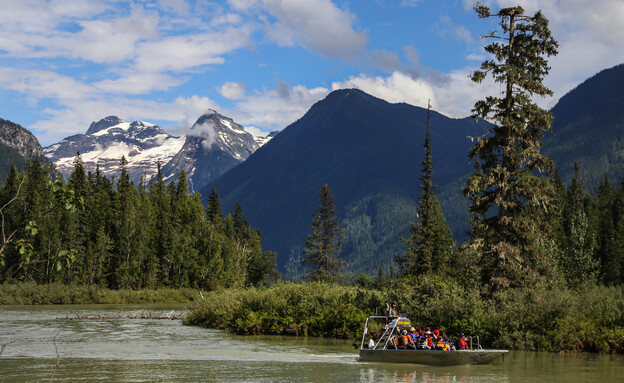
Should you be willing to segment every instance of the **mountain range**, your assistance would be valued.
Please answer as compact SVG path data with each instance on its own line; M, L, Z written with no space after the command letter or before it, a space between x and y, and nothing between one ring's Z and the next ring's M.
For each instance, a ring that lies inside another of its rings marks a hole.
M66 176L71 170L74 156L79 150L85 163L93 165L97 162L104 171L114 174L121 154L126 155L134 178L154 174L158 161L169 180L183 169L189 174L195 190L206 197L214 187L219 193L224 211L232 211L236 202L240 203L249 222L262 232L264 248L278 251L278 266L289 275L301 275L300 260L322 185L327 183L335 196L341 223L345 229L344 255L350 270L374 273L378 268L392 265L395 256L403 253L405 248L399 237L407 235L420 193L420 176L427 110L406 104L391 104L358 90L336 90L314 105L305 115L278 134L256 140L233 120L212 111L200 117L186 135L174 136L155 125L139 121L128 123L112 115L90 125L86 134L72 136L46 148L45 153ZM565 183L570 180L575 161L580 164L580 178L587 191L594 191L606 173L616 186L624 179L624 66L619 65L594 75L562 97L552 110L554 116L553 133L544 137L544 152L553 158ZM464 239L467 228L467 200L459 193L473 167L466 160L472 138L486 133L489 124L468 119L452 119L432 111L431 127L434 174L437 194L456 240ZM0 119L0 159L7 158L9 162L42 155L35 137L16 124Z
M273 137L260 137L258 141L241 126L230 119L212 110L200 117L185 135L177 136L171 135L157 125L141 121L127 122L115 116L109 116L91 124L85 134L79 134L68 137L57 143L44 148L45 155L55 164L58 171L65 177L72 173L75 156L79 153L87 169L93 171L97 165L102 173L108 176L112 176L118 173L122 155L128 160L127 168L131 178L137 182L142 176L148 181L157 171L158 163L162 166L163 174L166 180L174 179L182 169L186 172L190 183L196 190L249 157L261 144Z

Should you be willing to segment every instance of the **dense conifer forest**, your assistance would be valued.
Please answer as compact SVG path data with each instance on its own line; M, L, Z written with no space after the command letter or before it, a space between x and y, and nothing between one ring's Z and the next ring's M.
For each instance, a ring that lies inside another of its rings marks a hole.
M0 281L5 282L35 282L40 284L59 283L120 289L151 289L161 287L213 289L228 287L258 286L275 277L275 253L262 250L260 233L250 227L239 204L234 212L223 216L216 190L209 196L206 210L198 193L191 193L184 171L173 181L166 184L159 169L157 176L147 182L143 179L137 188L130 180L125 167L125 158L121 159L122 168L118 179L109 179L98 171L87 173L78 154L74 163L74 170L66 183L61 179L53 180L51 171L37 160L30 161L24 173L13 167L0 193L0 208L2 236L0 251Z

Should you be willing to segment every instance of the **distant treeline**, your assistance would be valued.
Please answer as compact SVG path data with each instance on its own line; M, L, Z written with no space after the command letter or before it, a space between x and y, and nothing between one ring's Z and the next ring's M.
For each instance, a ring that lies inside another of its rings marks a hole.
M122 157L119 179L107 178L98 169L87 173L78 154L74 162L74 170L66 182L59 178L53 182L49 169L37 160L32 160L22 174L14 166L0 192L1 233L3 241L0 245L0 282L34 282L40 284L58 283L87 286L95 285L113 289L150 289L162 287L211 289L260 285L275 277L276 253L262 250L260 233L249 226L239 205L233 213L224 217L216 190L209 196L207 210L203 205L199 193L191 193L184 171L175 180L166 184L159 167L158 174L149 181L142 180L137 187L131 182L126 167L127 161Z

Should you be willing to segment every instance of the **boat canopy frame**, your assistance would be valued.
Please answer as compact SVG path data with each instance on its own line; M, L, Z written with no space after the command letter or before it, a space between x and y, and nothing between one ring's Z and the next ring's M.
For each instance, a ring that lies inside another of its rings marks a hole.
M385 319L386 325L384 332L378 340L371 337L374 343L373 349L378 349L380 342L385 339L385 342L382 349L386 351L390 339L395 335L395 330L400 330L402 324L408 323L406 327L410 327L410 321L404 314L400 314L399 317L392 317L392 321L389 321L390 318L386 316L368 316L366 320L360 346L360 349L364 349L366 336L368 333L368 326L370 319ZM469 336L469 350L484 350L480 344L479 336Z

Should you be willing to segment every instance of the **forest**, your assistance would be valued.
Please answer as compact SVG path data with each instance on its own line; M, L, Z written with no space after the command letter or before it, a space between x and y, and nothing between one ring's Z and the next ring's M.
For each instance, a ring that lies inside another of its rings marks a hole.
M66 182L37 160L31 161L23 173L13 166L0 193L2 241L0 245L0 280L4 283L20 282L51 283L119 289L188 288L207 290L229 287L259 286L276 277L276 253L262 250L260 233L250 227L240 206L224 217L217 192L210 193L206 209L198 193L191 193L184 171L173 181L165 184L159 167L157 175L148 182L142 180L137 188L131 181L125 168L125 158L121 159L121 171L118 179L104 177L98 170L86 172L79 154L75 158L73 171Z

